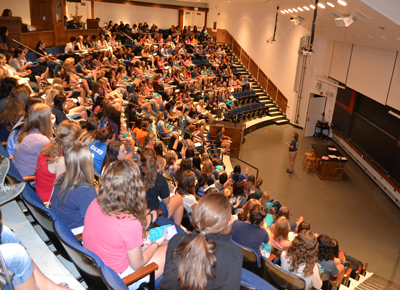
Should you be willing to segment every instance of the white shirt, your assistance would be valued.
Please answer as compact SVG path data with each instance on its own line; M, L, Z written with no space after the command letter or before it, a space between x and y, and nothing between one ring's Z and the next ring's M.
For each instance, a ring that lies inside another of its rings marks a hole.
M67 55L70 51L74 52L74 43L73 45L70 41L70 43L67 43L65 47L65 52Z

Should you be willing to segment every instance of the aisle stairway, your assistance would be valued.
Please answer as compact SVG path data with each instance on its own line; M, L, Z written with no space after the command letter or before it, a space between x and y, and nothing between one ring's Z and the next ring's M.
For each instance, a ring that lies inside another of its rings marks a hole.
M400 285L399 285L370 272L366 272L365 276L360 275L358 281L351 278L350 279L350 283L348 287L347 287L343 285L338 289L341 290L400 290Z
M267 93L259 84L255 78L252 75L243 65L240 61L227 46L223 43L218 43L224 46L225 53L229 56L234 56L234 64L236 67L238 73L242 75L249 75L250 83L252 84L252 88L256 93L259 97L259 101L265 103L268 108L268 116L273 117L276 125L282 125L290 122L286 117L286 116L280 109L273 100Z

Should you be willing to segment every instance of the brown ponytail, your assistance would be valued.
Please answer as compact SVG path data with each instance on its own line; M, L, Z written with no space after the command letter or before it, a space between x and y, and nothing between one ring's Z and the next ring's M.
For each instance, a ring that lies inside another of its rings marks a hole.
M156 154L154 150L150 148L145 148L141 153L140 157L141 161L141 165L143 172L143 179L142 179L145 191L146 191L151 188L154 187L156 179L157 174L156 165Z
M231 209L229 201L225 196L219 193L211 193L206 195L200 200L193 213L192 218L193 225L197 236L192 240L181 242L173 253L172 257L176 254L180 255L178 271L178 280L183 289L198 290L202 290L206 288L207 284L207 277L215 278L216 276L212 273L212 269L216 267L217 263L216 257L214 251L216 247L216 243L208 239L208 235L213 236L225 235L231 232L230 220L231 218Z

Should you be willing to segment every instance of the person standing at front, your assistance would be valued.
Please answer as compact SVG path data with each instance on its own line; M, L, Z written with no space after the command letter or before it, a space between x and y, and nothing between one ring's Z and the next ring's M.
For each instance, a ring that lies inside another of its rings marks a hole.
M293 140L289 143L287 143L285 144L289 146L289 168L285 171L288 173L293 173L295 161L297 154L299 141L298 143L298 137L299 137L298 133L294 133L293 136Z

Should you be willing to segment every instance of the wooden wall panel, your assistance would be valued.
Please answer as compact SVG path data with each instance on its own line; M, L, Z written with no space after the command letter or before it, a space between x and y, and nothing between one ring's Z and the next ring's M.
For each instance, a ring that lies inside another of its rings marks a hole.
M268 78L262 70L259 70L259 73L257 81L258 81L261 87L265 90L267 90Z
M259 67L257 65L254 61L254 59L253 61L250 57L250 62L249 71L256 79L257 77L257 75Z
M56 46L66 45L65 44L65 34L64 23L62 22L60 22L55 24L55 40Z
M42 41L46 42L46 46L50 47L55 45L55 32L54 30L52 31L39 31L26 33L22 33L21 36L21 43L33 49L35 49L36 45L39 41L40 40L44 40Z
M284 98L284 96L280 91L278 92L277 103L278 107L282 110L283 113L286 113L287 107L287 100L285 96Z

